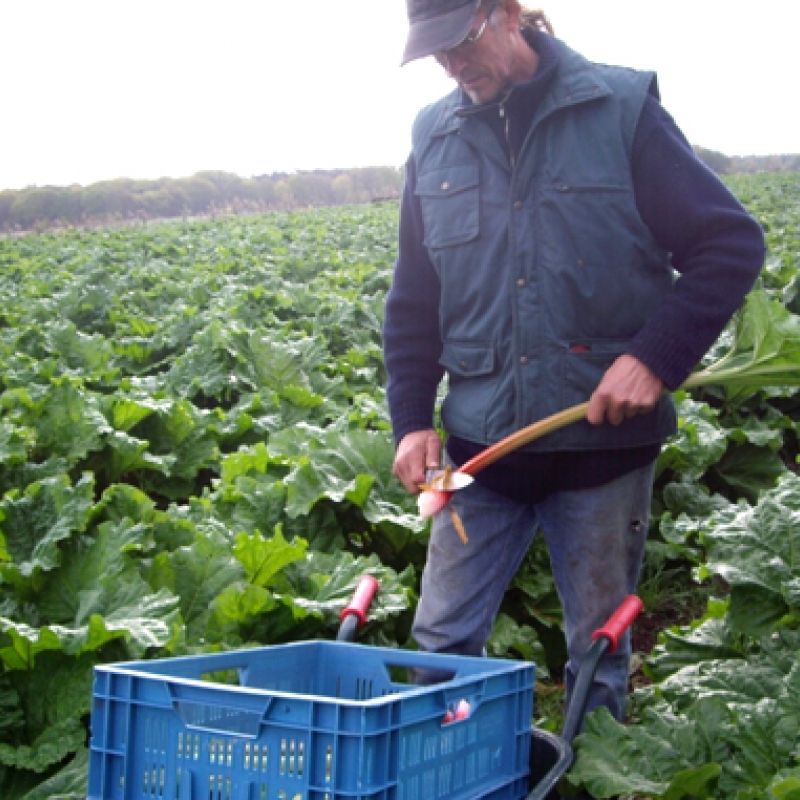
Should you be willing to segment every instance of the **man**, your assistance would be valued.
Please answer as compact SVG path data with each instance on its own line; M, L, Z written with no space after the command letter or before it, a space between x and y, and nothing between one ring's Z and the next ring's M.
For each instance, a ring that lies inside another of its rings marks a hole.
M445 373L448 381L442 412L447 462L459 465L490 444L535 421L589 398L588 420L568 426L495 463L452 499L470 539L463 545L447 513L435 517L413 634L424 651L481 654L505 592L537 529L545 536L564 613L568 652L567 697L592 633L637 585L647 532L654 463L664 439L675 430L675 413L668 391L680 385L717 337L757 277L765 257L761 230L724 186L701 162L659 102L654 74L591 63L531 22L517 0L407 0L411 28L402 62L432 55L458 84L451 94L421 111L415 123L403 197L395 278L387 299L384 331L389 403L397 445L394 472L410 492L417 492L427 469L440 467L442 445L433 420L437 389ZM631 647L629 637L600 665L588 706L606 705L617 718L623 718Z

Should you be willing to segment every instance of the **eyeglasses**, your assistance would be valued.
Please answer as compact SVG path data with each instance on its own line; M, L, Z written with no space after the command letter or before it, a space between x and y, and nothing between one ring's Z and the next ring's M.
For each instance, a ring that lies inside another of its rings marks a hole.
M489 22L490 18L498 3L493 3L486 8L488 8L486 16L483 22L475 32L470 31L462 41L452 47L434 54L434 58L444 67L450 56L459 53L463 55L469 52L472 46L481 38L485 31Z

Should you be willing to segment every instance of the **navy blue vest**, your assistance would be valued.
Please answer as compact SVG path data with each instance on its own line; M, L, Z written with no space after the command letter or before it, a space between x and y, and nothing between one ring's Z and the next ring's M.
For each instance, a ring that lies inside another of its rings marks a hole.
M413 149L418 171L417 190L422 210L426 246L441 281L440 325L444 345L441 361L448 374L448 391L443 408L443 425L449 434L488 445L531 423L588 398L606 370L658 306L675 281L667 253L660 249L637 212L630 166L631 147L641 109L654 78L651 73L593 64L556 39L561 65L548 94L537 111L513 170L492 129L477 118L455 114L462 101L460 89L421 111L413 128ZM627 447L659 442L674 431L675 415L671 399L666 395L652 413L630 419L618 427L577 423L537 441L529 449L559 450Z

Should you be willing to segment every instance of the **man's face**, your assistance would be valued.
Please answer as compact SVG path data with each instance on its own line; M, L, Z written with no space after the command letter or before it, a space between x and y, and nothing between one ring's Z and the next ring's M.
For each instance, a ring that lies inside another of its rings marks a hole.
M502 4L484 4L479 10L469 34L463 43L447 51L437 54L435 58L452 78L457 81L473 102L478 105L490 102L502 96L515 82L513 45L509 34L510 18Z

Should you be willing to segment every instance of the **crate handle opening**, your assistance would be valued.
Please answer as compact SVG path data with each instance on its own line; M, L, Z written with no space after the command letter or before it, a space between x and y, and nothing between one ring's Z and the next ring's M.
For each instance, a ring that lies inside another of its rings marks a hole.
M263 711L251 710L184 700L173 700L173 708L187 727L194 730L199 730L217 733L226 733L255 739L259 736L271 703L271 698Z
M201 673L199 677L201 681L231 686L244 686L241 679L241 668L237 667L233 667L228 669L210 671Z
M414 678L415 665L403 663L386 663L385 667L392 683L406 685L413 687L419 685L432 685L449 682L455 678L457 674L455 670L436 670L435 675L427 675L431 671L426 669L426 678L423 683Z

